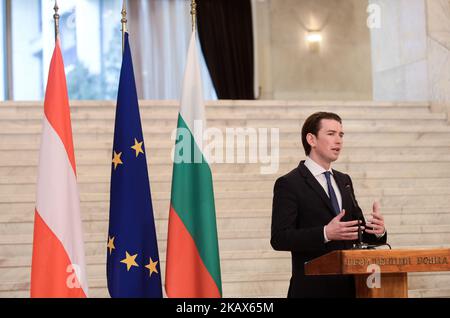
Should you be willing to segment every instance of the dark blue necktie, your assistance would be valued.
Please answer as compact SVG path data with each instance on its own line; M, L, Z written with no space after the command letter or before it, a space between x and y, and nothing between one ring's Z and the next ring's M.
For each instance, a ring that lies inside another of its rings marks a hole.
M331 173L330 171L325 171L327 172L324 172L327 182L329 196L331 201L331 204L333 208L336 215L340 214L340 210L338 202L337 197L334 190L332 186L331 179L330 177Z

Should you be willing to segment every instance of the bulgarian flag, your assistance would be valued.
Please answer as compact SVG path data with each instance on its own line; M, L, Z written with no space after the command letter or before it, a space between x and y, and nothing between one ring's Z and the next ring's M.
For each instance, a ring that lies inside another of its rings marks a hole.
M73 297L86 297L88 293L85 265L85 261L79 199L69 105L63 61L60 48L59 40L57 40L50 66L48 81L44 104L44 113L37 185L37 196L35 213L31 281L31 297L56 297L60 298Z
M210 167L202 152L202 139L205 120L201 77L196 42L196 32L193 31L188 52L177 130L177 139L175 147L168 232L165 289L168 297L179 298L218 298L222 296L220 264L212 176Z

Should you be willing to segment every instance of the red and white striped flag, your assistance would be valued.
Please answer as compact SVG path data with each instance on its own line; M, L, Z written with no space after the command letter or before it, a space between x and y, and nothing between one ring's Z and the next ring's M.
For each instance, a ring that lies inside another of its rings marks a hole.
M31 277L31 297L86 297L88 292L85 265L85 260L79 198L69 105L64 66L59 41L57 41L51 62L44 104L44 114L37 186L37 197L35 213L33 251Z

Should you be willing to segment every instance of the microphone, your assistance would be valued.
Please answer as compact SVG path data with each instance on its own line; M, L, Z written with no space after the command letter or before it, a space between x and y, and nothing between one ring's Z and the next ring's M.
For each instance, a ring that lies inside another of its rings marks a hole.
M352 249L358 249L356 250L367 249L373 249L376 247L373 245L369 245L365 243L362 242L362 236L361 225L363 222L362 216L357 215L353 214L354 218L355 219L359 221L358 224L358 243L353 245ZM344 187L349 194L352 200L353 207L354 209L358 209L359 208L354 197L350 184L348 184Z
M353 207L356 208L358 207L355 199L353 195L353 191L352 193L350 184L347 184L345 187L346 191L348 191L351 198L352 199Z

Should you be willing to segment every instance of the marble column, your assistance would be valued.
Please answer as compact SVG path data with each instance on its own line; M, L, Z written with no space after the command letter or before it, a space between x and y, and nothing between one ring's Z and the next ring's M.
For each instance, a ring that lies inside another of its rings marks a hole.
M379 101L429 101L428 82L427 37L425 0L370 0L369 3L378 6L381 20L380 28L371 28L372 58L373 88L373 99Z
M430 101L433 111L450 113L450 1L446 0L370 0L369 3L379 6L381 17L381 27L371 29L374 100L383 101Z
M434 111L445 111L450 115L450 2L447 0L426 0L427 12L427 24L428 62L429 84L429 98Z

